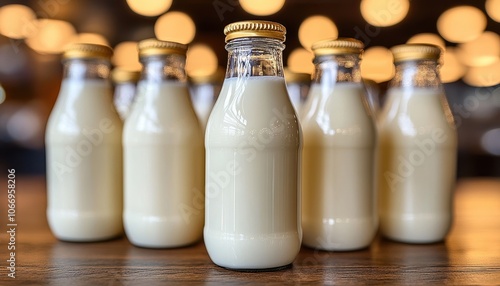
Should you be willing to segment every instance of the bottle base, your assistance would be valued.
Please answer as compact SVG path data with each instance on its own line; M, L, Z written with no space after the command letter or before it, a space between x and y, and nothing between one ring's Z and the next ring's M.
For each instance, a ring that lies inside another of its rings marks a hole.
M381 216L381 232L382 236L390 240L391 240L403 243L416 244L429 244L441 242L445 239L449 231L451 224L451 216L423 215L416 215L405 217L384 215L386 216Z
M47 217L50 229L54 236L61 241L72 242L92 242L105 241L117 238L123 235L123 228L121 219L121 215L117 215L108 213L103 214L95 213L79 213L71 211L55 211L47 210Z
M178 248L187 246L195 243L201 240L202 236L202 219L199 224L192 221L189 225L180 218L175 219L155 216L149 216L125 213L123 217L124 221L125 232L130 243L137 247L146 248L154 248L158 249L165 248Z
M237 268L232 268L220 266L222 268L233 271L242 272L256 273L263 272L275 272L285 270L293 267L293 263L291 263L287 265L270 268L255 269Z
M294 260L300 250L301 240L299 232L277 233L256 236L230 233L216 232L204 229L204 238L206 249L212 261L217 265L224 268L240 271L270 271L279 269L290 265Z
M344 223L339 219L335 220L335 224L316 224L308 223L306 219L303 224L303 229L304 233L303 244L304 245L310 248L326 251L356 251L369 247L375 236L377 228L375 220L371 218L363 219L354 219L345 219L348 223Z

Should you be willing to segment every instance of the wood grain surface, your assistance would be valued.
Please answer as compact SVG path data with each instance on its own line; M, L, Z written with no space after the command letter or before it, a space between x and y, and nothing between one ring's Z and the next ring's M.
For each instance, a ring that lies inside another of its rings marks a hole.
M500 179L470 179L459 181L455 195L455 218L452 230L445 242L428 245L413 245L391 242L378 236L369 248L353 252L325 252L303 247L291 268L273 272L237 272L221 268L213 264L207 254L203 242L185 248L157 250L138 248L131 245L125 237L109 241L96 243L74 243L60 242L53 237L48 227L45 214L46 202L45 182L43 178L17 178L17 186L16 279L9 278L7 267L9 255L7 248L7 191L3 180L0 197L0 266L0 285L170 285L201 284L205 285L236 284L327 284L353 285L368 284L423 285L428 284L475 285L500 284Z

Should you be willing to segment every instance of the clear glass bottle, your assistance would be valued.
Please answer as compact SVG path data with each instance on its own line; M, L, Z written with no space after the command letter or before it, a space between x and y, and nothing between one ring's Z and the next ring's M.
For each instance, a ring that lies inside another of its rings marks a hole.
M135 97L136 89L136 85L140 77L140 71L128 70L117 67L112 71L111 76L113 82L115 86L114 95L114 104L119 115L122 120L125 120L129 114Z
M430 243L443 240L449 231L452 220L452 196L455 181L457 138L453 117L449 108L439 76L438 65L441 49L435 45L415 44L399 45L392 48L396 69L395 77L390 83L387 100L380 115L379 130L379 165L378 169L379 207L381 233L390 239L410 243Z
M124 147L124 223L126 234L132 244L143 247L162 248L184 246L200 240L202 236L204 216L204 152L202 131L191 102L186 79L185 65L187 46L177 43L150 39L139 42L139 56L143 66L142 77L138 85L137 98L131 113L125 122L123 141Z
M376 206L374 181L375 163L376 130L372 113L368 103L366 91L360 75L360 61L364 43L357 40L348 38L340 38L336 40L327 40L315 43L312 47L314 54L315 72L313 76L313 84L301 120L304 139L302 174L302 222L304 234L303 242L307 246L324 250L337 251L355 250L369 246L375 235L378 225Z
M283 76L282 53L285 36L285 27L277 23L262 21L244 21L234 23L225 27L228 56L227 72L221 93L209 118L205 137L206 155L206 216L204 232L205 243L210 257L215 264L232 269L271 269L290 265L300 250L302 234L300 218L300 167L301 133L300 126L289 97Z
M311 82L311 74L305 73L299 73L291 71L285 68L284 74L287 86L287 89L290 95L291 101L298 115L300 116L303 104L306 100L309 90Z
M123 233L122 222L122 123L113 105L111 86L109 80L111 48L105 46L89 44L73 44L67 48L64 54L64 74L59 95L48 121L46 132L47 182L48 205L47 213L50 229L58 239L72 241L93 241L110 239Z
M195 111L202 127L205 131L208 118L219 94L220 93L225 74L225 71L221 68L214 73L210 75L202 76L194 76L190 78L190 91L193 104Z

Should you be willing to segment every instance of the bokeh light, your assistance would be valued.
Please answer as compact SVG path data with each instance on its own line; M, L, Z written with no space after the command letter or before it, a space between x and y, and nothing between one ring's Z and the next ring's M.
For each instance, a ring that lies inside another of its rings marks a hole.
M247 12L253 15L262 16L266 16L274 14L280 10L283 6L286 0L239 0L241 7Z
M218 61L217 57L215 53L210 46L203 44L196 44L189 47L187 54L186 70L189 76L195 77L198 76L207 76L215 73L218 67Z
M464 81L471 86L482 87L494 86L495 85L500 84L500 61L496 61L496 62L492 64L487 66L473 67L469 68L464 77Z
M490 18L497 22L500 22L500 0L487 0L485 3L485 8L487 13Z
M316 15L307 18L302 22L299 28L299 40L302 46L308 50L312 49L311 48L312 44L320 40L329 39L336 39L338 36L338 30L334 22L329 18L324 16Z
M290 54L287 61L288 69L293 72L298 73L307 73L311 74L314 70L313 57L314 57L313 53L305 49L301 48L295 48Z
M170 8L172 4L172 0L127 0L127 4L128 4L131 10L140 15L147 16L157 16L166 12Z
M362 0L360 6L361 13L364 19L370 24L374 26L385 27L394 25L400 22L405 18L408 13L410 6L409 0Z
M490 65L499 60L500 54L500 38L498 34L490 31L486 31L480 36L474 40L459 45L458 56L461 62L468 66L485 66Z
M361 73L362 77L366 79L370 79L378 83L390 80L394 76L395 72L393 61L393 56L389 49L381 46L374 46L366 49L363 55L363 59L361 63Z
M155 24L155 34L157 38L161 40L168 41L178 42L183 44L187 44L191 42L194 38L196 31L196 27L193 21L190 16L182 12L169 12L165 14L158 18Z
M77 34L72 42L79 43L85 43L96 44L105 45L109 46L109 43L104 36L101 35L96 33L79 33L81 34Z
M27 45L34 50L42 54L53 54L62 53L65 46L73 40L76 34L74 27L68 22L60 20L45 19L37 20L37 31L26 40Z
M127 42L122 42L117 45L114 49L114 53L112 59L113 64L116 66L126 70L138 71L142 69L142 65L139 61L137 42L129 41L125 41Z
M440 47L444 50L446 47L445 48L445 43L444 41L439 35L431 33L421 33L413 36L406 42L409 43L415 43L432 44L436 45Z
M452 47L447 47L442 56L442 60L443 64L440 69L440 76L443 83L447 83L456 81L460 79L464 75L466 71L466 67L458 60L456 48Z
M446 10L438 19L437 24L437 28L441 36L448 41L456 43L461 43L473 40L481 35L481 33L485 30L487 23L486 17L482 11L477 8L470 6L459 6Z
M34 24L36 20L36 16L33 10L27 6L14 4L12 5L7 5L0 8L0 34L15 39L22 39L27 37L31 34L36 31L36 27Z

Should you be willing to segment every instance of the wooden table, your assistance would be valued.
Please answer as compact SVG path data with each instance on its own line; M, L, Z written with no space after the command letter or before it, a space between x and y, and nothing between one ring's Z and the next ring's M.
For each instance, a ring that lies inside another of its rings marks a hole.
M216 266L210 260L202 242L193 246L177 249L155 250L133 247L126 238L100 243L69 243L57 241L49 231L45 215L46 202L44 178L17 178L17 218L16 279L7 277L6 261L9 257L7 246L6 220L7 216L5 185L2 181L0 200L1 230L0 239L0 285L141 285L192 284L219 285L223 282L237 284L270 283L280 285L285 283L326 284L407 284L411 285L472 284L477 285L500 284L500 179L462 180L458 183L455 199L455 220L453 228L446 242L429 245L410 245L393 242L377 237L369 249L353 252L325 252L303 248L291 268L276 272L250 273L230 271Z

